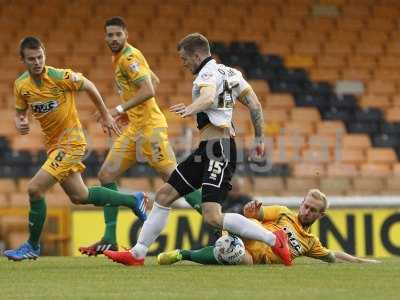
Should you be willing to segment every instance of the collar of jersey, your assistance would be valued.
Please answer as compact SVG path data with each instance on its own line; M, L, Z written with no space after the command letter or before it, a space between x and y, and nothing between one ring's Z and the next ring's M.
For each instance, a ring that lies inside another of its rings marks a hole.
M193 75L197 75L201 70L209 61L213 60L214 59L210 56L206 58L205 58L198 67L193 74Z

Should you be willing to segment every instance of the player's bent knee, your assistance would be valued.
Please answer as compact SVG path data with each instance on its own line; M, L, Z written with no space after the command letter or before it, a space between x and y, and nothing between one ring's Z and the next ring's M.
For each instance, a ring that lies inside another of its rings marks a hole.
M43 192L39 187L39 186L33 184L29 184L28 189L28 193L30 198L38 198L42 197L44 193Z
M210 211L204 212L203 210L204 221L211 226L217 228L221 228L222 230L223 224L223 216L222 214L218 212Z
M170 184L166 183L156 192L155 201L156 202L161 205L165 207L169 207L177 198L179 196L175 190Z
M98 174L98 178L101 183L104 184L112 182L115 180L115 176L109 172L102 169L101 169Z

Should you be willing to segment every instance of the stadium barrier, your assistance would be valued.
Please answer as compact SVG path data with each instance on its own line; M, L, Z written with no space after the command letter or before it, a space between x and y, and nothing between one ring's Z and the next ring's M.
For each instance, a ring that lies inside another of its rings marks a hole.
M311 231L319 237L323 245L332 250L342 250L357 256L370 256L381 257L400 256L400 198L386 197L330 197L331 206L326 217L314 224ZM213 243L215 236L212 228L203 225L201 216L195 210L181 208L172 210L169 219L167 226L155 243L151 246L149 254L155 255L162 251L168 251L176 248L195 249ZM73 255L79 255L78 246L89 245L102 236L104 228L103 212L98 210L74 210L72 214L72 236L71 251ZM121 210L118 219L117 231L119 244L125 247L129 247L135 243L141 225L129 210ZM264 203L269 205L274 204L285 205L295 209L299 203L299 198L271 198L265 197L261 198Z

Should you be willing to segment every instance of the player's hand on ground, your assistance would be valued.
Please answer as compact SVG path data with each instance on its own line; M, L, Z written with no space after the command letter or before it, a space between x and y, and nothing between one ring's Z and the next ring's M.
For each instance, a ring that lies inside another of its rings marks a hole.
M178 103L180 104L173 105L169 108L170 112L173 112L177 114L183 118L189 116L189 111L187 109L186 105L182 103Z
M362 261L362 262L366 263L370 263L375 264L381 263L381 261L373 259L367 259L363 258Z
M258 219L260 209L261 209L262 204L263 203L257 200L253 200L249 202L244 206L243 211L245 217L250 218Z
M113 131L118 136L122 134L121 130L118 125L116 120L114 119L110 113L105 114L107 115L101 117L100 120L99 120L103 128L103 131L109 135L110 137L112 134Z
M29 133L29 129L30 130L28 117L23 115L18 115L20 116L15 117L15 124L18 131L21 135L25 135Z

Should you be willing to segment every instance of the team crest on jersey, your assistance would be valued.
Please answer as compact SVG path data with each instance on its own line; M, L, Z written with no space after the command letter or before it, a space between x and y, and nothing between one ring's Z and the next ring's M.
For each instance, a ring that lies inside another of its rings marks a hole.
M213 74L211 73L203 73L202 75L201 73L201 78L204 80L208 80L213 77Z
M59 105L57 101L55 100L49 100L51 101L43 102L35 102L31 104L32 111L35 113L46 113L55 110Z
M131 71L136 72L140 71L139 70L139 64L138 62L134 62L130 64L129 67L131 70Z

